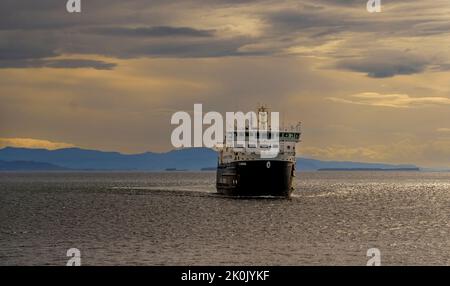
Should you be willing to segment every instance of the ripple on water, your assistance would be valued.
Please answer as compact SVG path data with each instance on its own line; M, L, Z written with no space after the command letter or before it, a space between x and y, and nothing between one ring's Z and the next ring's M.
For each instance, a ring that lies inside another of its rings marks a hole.
M366 265L366 250L377 246L382 252L382 263L395 265L402 264L450 264L449 214L450 206L450 173L319 172L299 174L292 200L238 200L217 195L214 190L215 174L207 172L191 173L148 173L120 172L76 173L58 173L0 173L0 264L51 265L65 265L66 250L73 247L81 249L84 264L93 265L275 265Z

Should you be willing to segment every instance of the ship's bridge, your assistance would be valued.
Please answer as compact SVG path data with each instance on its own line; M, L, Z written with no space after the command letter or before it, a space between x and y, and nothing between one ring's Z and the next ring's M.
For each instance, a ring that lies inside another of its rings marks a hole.
M240 131L237 131L227 134L230 141L224 147L221 151L221 158L220 162L245 161L250 160L257 160L261 159L261 154L270 150L277 150L277 154L274 160L280 160L295 161L296 149L296 145L300 140L301 134L300 130L288 131L255 131L244 130Z

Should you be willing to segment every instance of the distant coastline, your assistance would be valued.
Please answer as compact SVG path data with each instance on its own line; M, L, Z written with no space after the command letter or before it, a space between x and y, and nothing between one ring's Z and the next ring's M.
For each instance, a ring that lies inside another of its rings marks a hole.
M183 169L171 168L167 168L163 171L170 172L184 172L188 171L187 169Z
M319 171L379 171L383 172L402 171L407 171L416 172L421 171L421 169L416 167L414 168L323 168L316 170Z
M217 169L217 167L204 167L206 168L201 168L201 171L216 171Z
M178 149L163 153L148 152L137 154L124 154L117 152L109 152L76 148L68 148L53 150L7 147L0 150L0 171L142 171L165 172L202 171L216 171L218 152L207 148L194 148ZM296 165L296 171L429 171L411 164L402 164L398 165L392 164L343 161L328 161L298 157Z

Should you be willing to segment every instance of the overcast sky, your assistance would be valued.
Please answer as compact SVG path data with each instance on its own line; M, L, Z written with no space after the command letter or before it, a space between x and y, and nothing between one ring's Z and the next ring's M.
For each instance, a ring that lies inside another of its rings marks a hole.
M68 14L65 9L65 0L1 0L0 5L0 146L21 146L55 148L71 146L132 153L170 150L171 114L178 110L192 111L194 103L203 103L205 111L248 111L265 102L286 121L302 120L304 135L299 150L300 155L319 159L418 164L422 166L450 167L450 4L449 0L384 0L381 13L367 13L365 0L297 0L293 1L213 0L206 1L132 0L82 0L82 14Z

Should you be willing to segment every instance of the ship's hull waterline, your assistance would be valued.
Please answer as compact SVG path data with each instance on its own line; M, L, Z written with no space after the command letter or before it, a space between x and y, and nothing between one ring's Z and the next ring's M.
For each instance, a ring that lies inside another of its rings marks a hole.
M293 180L295 173L295 163L290 161L272 160L255 160L253 161L238 161L225 164L219 165L217 171L217 189L219 193L229 196L244 197L265 197L290 198L293 188Z

